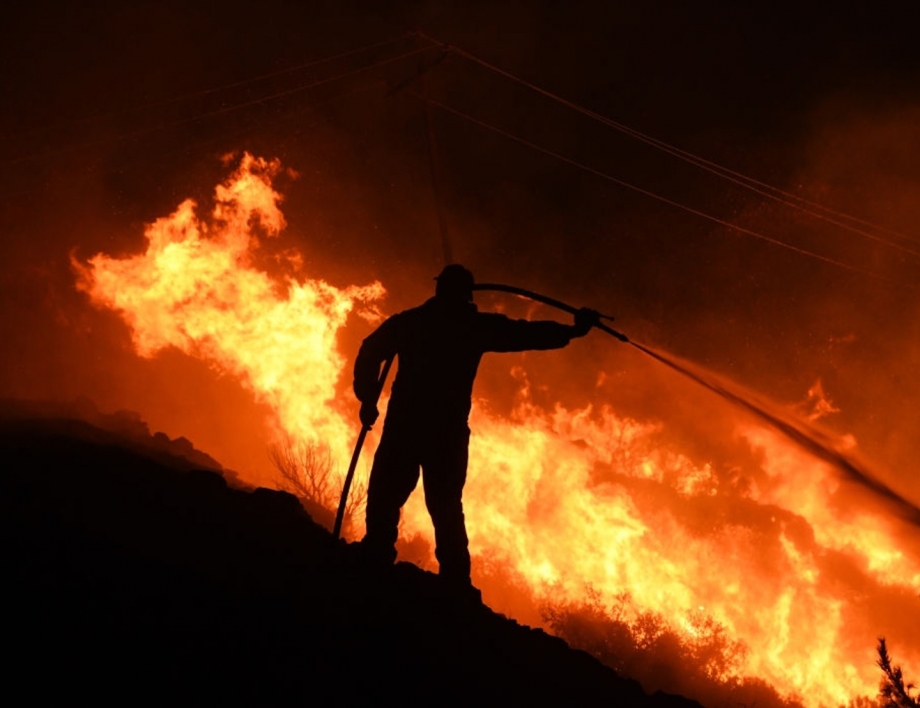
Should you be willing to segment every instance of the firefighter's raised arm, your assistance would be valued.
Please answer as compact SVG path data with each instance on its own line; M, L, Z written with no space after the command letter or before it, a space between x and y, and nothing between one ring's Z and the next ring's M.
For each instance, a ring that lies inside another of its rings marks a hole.
M547 350L565 347L572 339L586 335L599 322L600 316L596 311L584 307L575 314L575 321L573 325L567 325L547 320L534 321L514 320L500 314L488 314L484 316L486 325L484 329L485 340L484 351L511 352L533 350Z

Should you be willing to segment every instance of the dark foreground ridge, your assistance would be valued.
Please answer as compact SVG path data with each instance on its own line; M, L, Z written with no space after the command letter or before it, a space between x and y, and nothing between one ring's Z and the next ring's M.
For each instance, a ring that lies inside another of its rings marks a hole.
M230 488L218 471L198 469L192 460L137 444L119 434L79 420L6 418L0 419L0 505L6 598L3 636L6 652L6 689L34 702L47 697L115 699L130 706L156 698L174 703L229 701L257 705L310 701L317 705L603 705L684 708L699 705L677 696L647 696L635 682L621 678L584 652L572 650L561 640L445 594L436 576L404 563L381 573L363 566L353 547L337 541L309 518L292 495L265 489L252 491Z

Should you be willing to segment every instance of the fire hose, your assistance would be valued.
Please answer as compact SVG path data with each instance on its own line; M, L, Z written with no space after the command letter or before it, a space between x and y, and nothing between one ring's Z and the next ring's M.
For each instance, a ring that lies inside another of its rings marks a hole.
M372 427L368 425L362 425L344 482L333 530L333 539L339 539L347 505L351 485L358 461L367 435ZM581 309L550 297L518 287L491 283L473 285L473 291L493 291L509 293L542 303L574 315ZM393 357L386 360L379 375L373 400L375 404L379 398L393 362ZM594 326L623 342L631 343L627 336L602 323L598 323ZM612 316L600 315L601 319L614 320Z
M372 429L370 425L363 424L356 443L351 460L344 482L333 530L333 539L339 539L351 485L359 457L367 434ZM373 399L375 405L378 400L395 357L391 357L385 361L377 382Z

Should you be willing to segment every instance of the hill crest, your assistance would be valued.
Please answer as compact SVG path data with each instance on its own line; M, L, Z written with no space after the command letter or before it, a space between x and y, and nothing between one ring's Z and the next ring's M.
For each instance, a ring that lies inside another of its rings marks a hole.
M381 573L365 566L352 545L335 540L310 518L293 495L262 488L252 491L229 486L217 468L201 469L190 460L80 419L0 416L0 452L4 461L0 494L12 608L6 637L18 650L9 675L27 676L37 666L74 677L66 686L67 695L158 697L260 703L320 700L322 705L369 704L391 698L411 704L456 705L484 704L595 705L605 702L651 708L689 708L699 704L678 696L646 695L636 682L621 678L585 652L570 649L562 640L445 593L436 576L403 562ZM55 690L52 682L29 690L36 697Z

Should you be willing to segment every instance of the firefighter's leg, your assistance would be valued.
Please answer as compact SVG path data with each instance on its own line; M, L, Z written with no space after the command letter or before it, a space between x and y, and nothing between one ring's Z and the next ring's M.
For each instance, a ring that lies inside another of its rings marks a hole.
M417 484L419 476L419 462L413 451L414 446L411 440L385 428L381 441L374 458L369 481L366 508L366 535L361 545L373 560L388 564L395 562L396 556L395 544L397 540L400 511Z
M430 437L423 456L423 481L426 504L435 529L436 549L440 576L446 580L463 585L470 584L470 557L462 501L462 492L466 477L468 456L469 430L465 425L458 429L442 431Z

